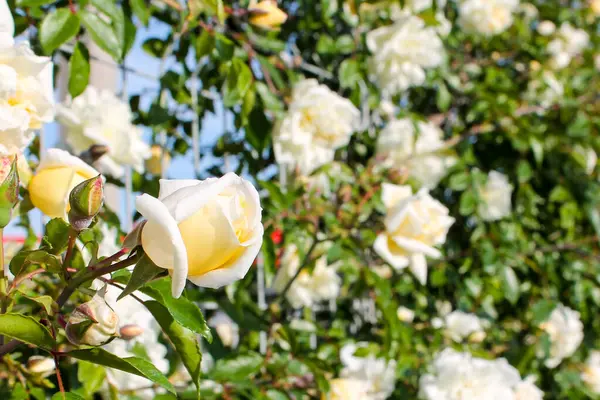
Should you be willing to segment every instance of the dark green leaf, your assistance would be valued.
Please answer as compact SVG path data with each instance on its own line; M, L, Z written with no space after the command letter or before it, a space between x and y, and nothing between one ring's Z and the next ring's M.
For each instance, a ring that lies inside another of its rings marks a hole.
M152 261L145 253L136 265L128 282L126 287L119 296L118 300L132 293L165 271L165 270L157 266Z
M63 253L67 246L70 232L71 232L69 224L61 218L53 218L46 226L45 233L42 239L40 248L47 251L52 254L57 255Z
M20 291L19 292L23 299L35 303L39 305L44 309L47 314L51 316L58 312L58 306L52 297L47 295L37 296L38 297L29 296L24 293Z
M216 33L215 36L215 45L217 52L218 57L223 61L229 61L233 56L235 47L233 42L228 38L222 34Z
M90 69L89 54L87 48L80 42L78 42L75 47L73 53L70 58L69 65L69 81L68 86L70 95L74 98L84 92L89 82Z
M173 298L171 294L171 282L170 278L166 278L154 281L141 288L140 291L155 299L161 304L166 307L176 321L186 328L200 334L210 341L212 340L212 335L210 329L207 325L203 315L198 306L183 296L177 299Z
M80 25L79 17L71 12L68 8L59 8L48 13L42 22L39 35L40 39L40 43L46 54L50 54L61 45L73 37L78 33Z
M211 53L215 47L215 37L204 29L201 34L196 38L195 45L196 59L198 60L207 55Z
M92 348L94 349L77 350L69 352L69 356L77 359L91 362L100 365L121 370L129 373L144 377L168 390L170 393L176 393L174 387L168 380L152 363L137 357L133 357L121 358L101 348Z
M252 83L252 73L249 67L242 61L238 59L234 59L229 69L223 89L223 102L226 107L231 107L241 102Z
M106 372L104 367L91 362L79 361L78 364L77 377L85 393L88 397L92 397L102 386L106 378Z
M0 315L0 334L20 341L26 343L37 346L41 348L49 351L54 349L55 343L48 329L31 317L19 314L8 313L6 314Z
M150 17L150 8L146 4L144 0L131 0L130 3L133 12L140 21L144 26L148 26L148 24Z
M25 250L18 253L13 258L10 263L9 268L13 275L17 275L30 266L37 265L45 269L50 272L57 273L62 271L62 261L60 257L49 253L44 250Z
M152 314L161 327L163 331L169 338L181 359L185 367L190 374L194 383L199 390L200 386L201 366L202 355L197 334L185 328L175 321L166 308L156 301L146 301L144 304Z

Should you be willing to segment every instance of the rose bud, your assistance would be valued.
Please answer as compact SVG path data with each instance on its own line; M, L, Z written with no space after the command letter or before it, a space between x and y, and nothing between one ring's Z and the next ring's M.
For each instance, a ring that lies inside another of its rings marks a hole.
M48 357L38 356L31 356L27 362L27 368L30 373L44 377L52 374L55 370L55 363L54 359Z
M17 158L13 155L0 155L0 228L6 227L12 218L12 211L18 201L19 187L19 177L17 171Z
M69 202L70 208L68 214L70 224L78 231L88 228L93 219L100 210L103 204L104 199L103 182L102 176L98 175L81 183L74 187L69 196Z
M130 340L142 334L143 334L144 330L139 326L135 324L129 324L120 328L120 337L125 340Z
M114 338L118 336L118 329L119 319L117 315L104 299L105 287L96 293L91 300L77 307L69 318L65 331L70 342L76 345L81 345L100 346L109 342Z

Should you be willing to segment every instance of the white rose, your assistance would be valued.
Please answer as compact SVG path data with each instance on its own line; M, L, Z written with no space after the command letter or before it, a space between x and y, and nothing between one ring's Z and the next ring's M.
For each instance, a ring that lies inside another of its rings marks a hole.
M218 179L212 178L201 181L195 180L160 180L159 199L146 194L136 197L136 208L147 220L141 231L141 243L145 252L155 264L172 272L172 291L174 297L179 297L185 287L186 279L201 287L218 288L243 278L249 270L261 247L263 235L259 195L255 188L247 181L231 172Z
M505 217L510 214L512 209L511 198L513 187L509 182L507 176L495 171L489 172L486 184L480 190L479 194L481 201L478 208L478 213L483 220L492 221L498 220Z
M391 121L380 133L377 143L377 153L387 157L388 163L398 167L402 166L408 168L410 176L415 177L425 188L434 189L439 182L447 173L449 168L457 162L457 158L449 151L444 150L443 132L434 123L418 121L415 125L411 119L405 118Z
M592 392L596 394L600 394L600 352L595 350L590 352L582 371L581 376L582 380L589 388Z
M559 31L557 33L557 37L550 42L547 49L551 56L550 64L551 64L553 68L560 69L564 68L569 65L572 59L582 53L588 45L590 40L589 35L585 30L575 28L567 22L561 24Z
M527 377L515 387L515 400L543 400L544 393L535 385L534 377Z
M556 28L555 24L552 21L548 20L543 20L545 21L541 21L537 27L537 30L540 35L545 36L549 36L553 34L555 32Z
M532 103L536 103L544 108L548 108L560 102L564 96L564 85L556 78L555 74L550 71L544 71L539 78L534 79L529 82L525 95L525 99Z
M219 311L207 321L209 326L214 327L223 345L227 347L236 348L239 342L239 327L225 312Z
M286 298L294 308L306 307L310 307L319 302L329 300L333 300L337 298L339 294L341 283L341 279L337 274L335 266L327 265L327 260L325 255L317 260L312 273L303 269L290 286L286 294ZM297 273L300 266L300 260L297 247L294 245L289 245L286 249L281 259L280 267L271 287L278 293L282 293L288 283Z
M523 381L520 376L518 371L504 359L489 360L475 357L468 353L461 353L451 348L447 348L436 355L428 373L421 377L419 383L420 397L426 400L435 400L460 398L462 400L537 400L536 397L521 397L529 388L529 393L533 392L531 387L524 388L523 384L534 385L527 380Z
M481 341L482 335L485 337L484 327L482 321L475 315L458 310L456 310L445 316L445 334L456 342L460 342L472 336L476 339L475 342Z
M441 252L434 247L444 243L449 227L454 223L454 219L448 215L448 209L438 201L432 198L426 190L422 190L413 196L410 186L401 186L384 183L382 197L387 210L385 221L385 231L376 238L374 245L375 251L394 268L399 269L409 267L418 280L424 285L427 279L427 265L426 256L434 258L441 258Z
M378 28L367 33L366 41L368 47L372 54L369 64L370 73L381 89L388 95L392 95L402 92L412 86L420 86L425 82L426 74L426 69L439 66L444 60L444 48L441 40L433 27L427 27L422 19L412 15L404 14L391 25Z
M129 105L118 98L110 91L88 86L85 92L76 98L65 103L57 106L57 119L67 127L66 136L66 142L73 151L79 154L85 151L95 144L108 146L108 152L97 161L98 167L102 172L120 178L124 172L124 166L130 166L140 173L144 171L144 160L151 156L150 147L142 139L142 130L131 124L132 116Z
M459 3L459 23L465 31L479 33L488 36L495 35L501 33L510 27L513 22L513 13L519 4L519 0L461 0Z
M40 129L43 124L53 120L54 112L53 87L53 65L50 58L36 56L26 42L15 44L13 37L14 33L14 24L10 10L5 0L0 0L0 142L8 148L17 148L22 150L30 144L33 139L35 130Z
M357 108L348 100L331 91L327 86L318 84L315 79L307 79L297 84L294 88L290 105L286 116L276 124L274 131L273 144L275 156L278 163L293 169L297 168L301 175L308 175L317 168L332 161L336 150L347 145L353 132L358 129L360 114Z
M400 306L397 310L397 316L400 321L408 323L412 323L414 319L416 313L412 310L403 306Z
M595 151L590 147L584 147L580 145L576 145L573 149L573 154L579 156L575 158L580 162L582 162L587 174L589 175L593 174L598 161L598 157Z
M563 359L570 357L577 349L583 340L583 325L581 321L579 312L560 304L552 311L548 320L540 325L540 328L548 334L551 342L550 351L550 356L545 362L546 367L551 368L555 368L561 363Z
M322 400L371 400L367 393L367 383L351 379L334 379L329 382L330 390L328 394L322 394Z
M344 346L340 351L340 358L344 367L340 374L342 378L358 381L365 382L367 387L368 400L385 400L391 395L395 387L395 382L396 362L393 360L388 362L382 358L377 358L372 355L365 357L358 357L354 355L357 349L367 346L369 343L362 342L355 344L351 343Z

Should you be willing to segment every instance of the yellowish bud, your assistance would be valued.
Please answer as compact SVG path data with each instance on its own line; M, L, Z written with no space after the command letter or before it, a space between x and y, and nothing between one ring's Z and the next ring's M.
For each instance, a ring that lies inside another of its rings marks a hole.
M104 298L105 287L97 292L91 300L77 307L69 318L65 331L70 342L76 345L81 345L100 346L106 344L119 335L118 330L119 318L110 306L106 302Z
M70 224L78 231L81 231L89 226L93 218L100 210L103 204L104 197L102 176L98 175L81 183L74 187L70 193L69 200L70 209L68 215Z
M48 357L38 356L31 356L27 362L27 368L29 372L36 375L40 375L44 377L52 374L55 370L55 363L53 359Z
M253 25L266 29L271 29L276 28L283 24L287 19L287 14L278 8L276 1L272 0L264 0L250 7L249 10L250 15L249 22Z
M122 327L121 327L120 331L120 335L122 339L126 340L130 340L142 334L143 334L144 330L139 326L135 324L129 324Z
M171 159L170 154L167 152L164 157L164 166L163 163L163 148L159 145L153 145L151 148L151 154L150 158L146 159L145 163L145 167L147 171L154 175L162 175L163 167L168 169Z

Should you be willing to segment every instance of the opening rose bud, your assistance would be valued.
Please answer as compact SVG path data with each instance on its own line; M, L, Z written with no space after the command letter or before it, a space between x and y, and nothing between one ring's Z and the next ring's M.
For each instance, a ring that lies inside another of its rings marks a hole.
M264 0L250 7L249 10L250 15L249 22L253 25L266 29L271 29L276 28L283 24L287 19L287 14L278 8L276 1L270 0Z
M172 277L172 295L179 298L183 290L187 279L201 287L218 288L243 278L251 266L261 247L263 236L259 195L255 188L247 181L231 172L218 179L212 178L201 181L195 180L160 180L159 199L145 194L136 198L136 208L147 220L141 231L141 243L145 252L157 266L170 270Z
M62 218L67 220L67 216L69 204L69 196L74 187L84 181L95 177L99 175L98 171L88 165L80 159L71 155L67 152L59 149L49 149L38 166L35 176L31 180L29 186L29 192L32 203L46 215L52 218Z
M95 294L91 300L77 307L69 318L65 331L70 342L76 345L81 345L100 346L109 342L113 339L118 336L118 329L119 319L117 315L104 299L105 289L102 289Z
M27 368L30 373L40 375L45 377L51 374L55 371L55 364L54 359L48 357L38 356L31 356L27 362Z
M98 175L79 184L72 190L69 196L69 204L70 208L68 213L69 221L74 228L78 231L85 229L91 224L93 218L100 210L103 204L104 197L102 176Z
M18 201L19 187L19 177L17 171L17 160L16 156L0 156L0 228L6 227L10 221L12 216L12 210Z

